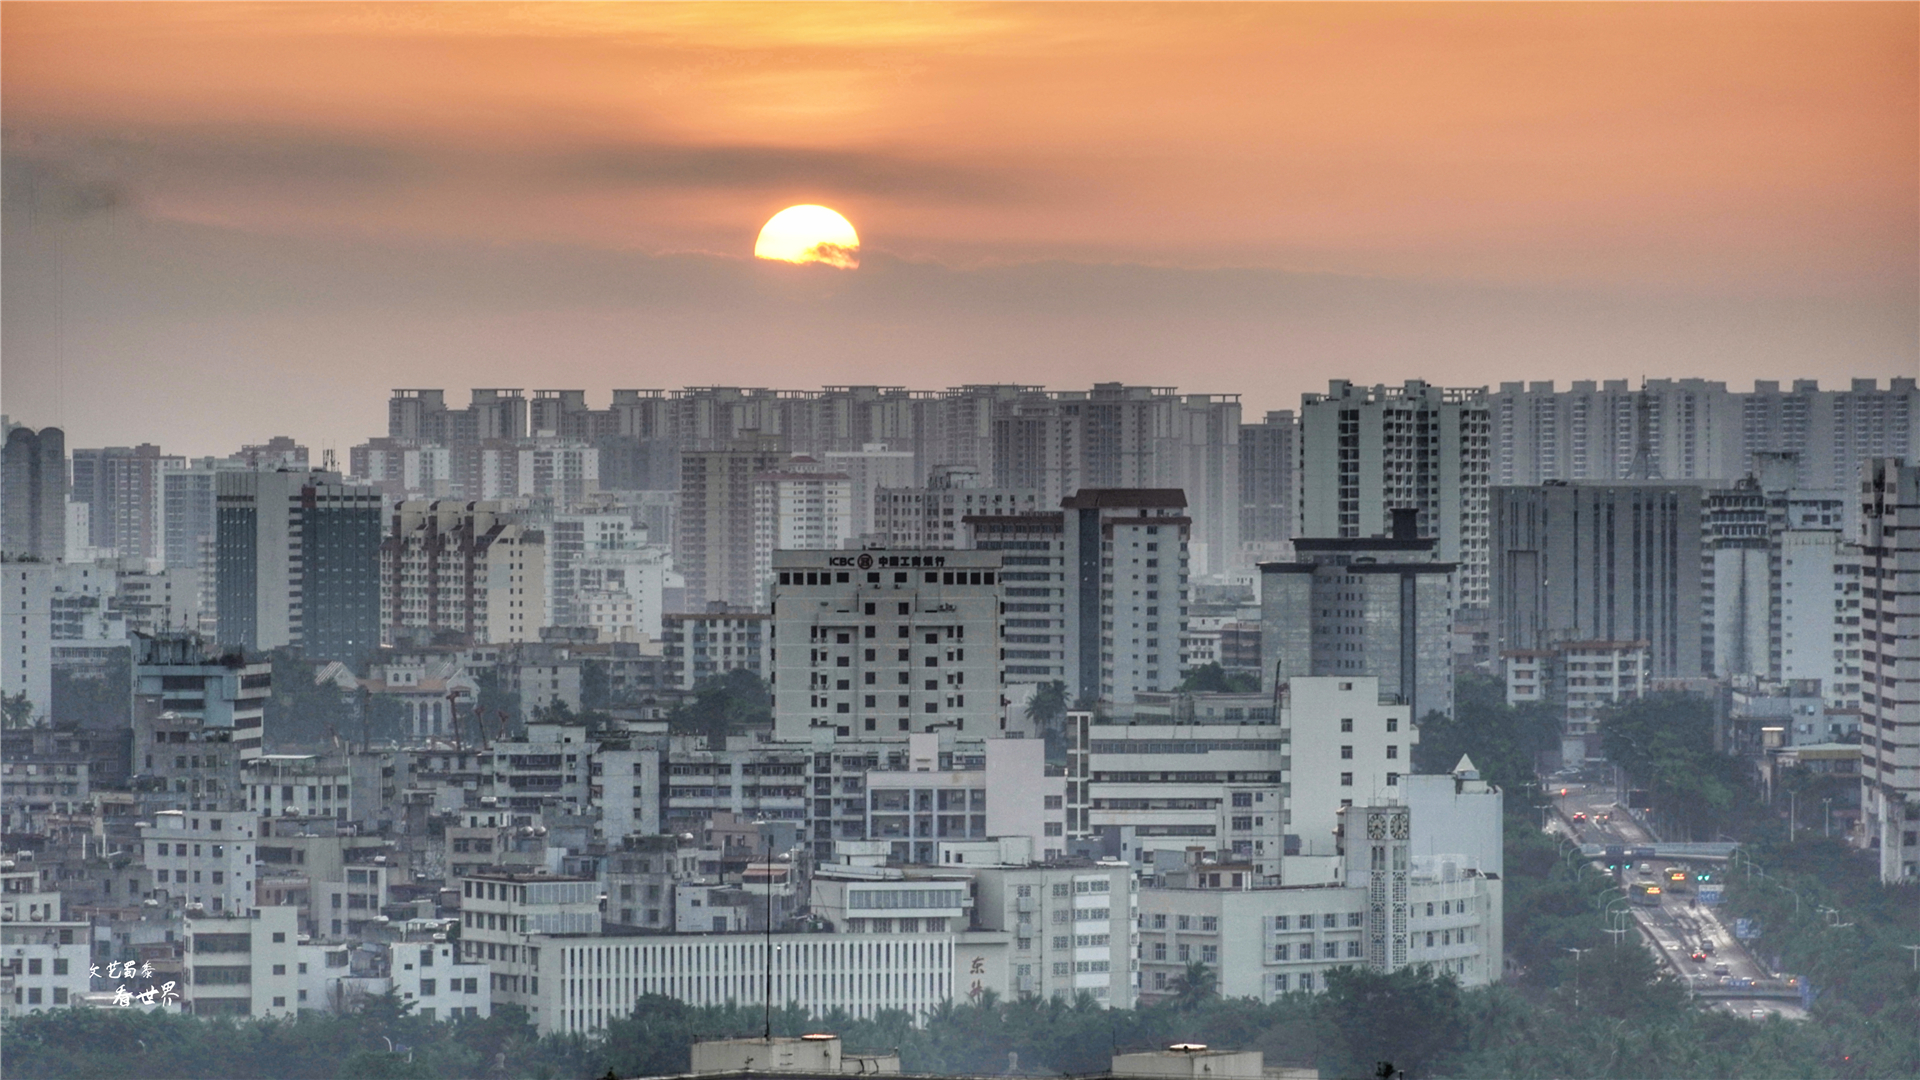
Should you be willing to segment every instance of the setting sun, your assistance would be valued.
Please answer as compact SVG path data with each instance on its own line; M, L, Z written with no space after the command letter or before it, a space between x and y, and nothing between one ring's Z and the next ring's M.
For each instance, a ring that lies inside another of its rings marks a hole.
M859 239L852 225L842 215L824 206L804 204L785 208L767 221L758 237L754 252L756 258L798 263L819 263L843 269L858 267Z

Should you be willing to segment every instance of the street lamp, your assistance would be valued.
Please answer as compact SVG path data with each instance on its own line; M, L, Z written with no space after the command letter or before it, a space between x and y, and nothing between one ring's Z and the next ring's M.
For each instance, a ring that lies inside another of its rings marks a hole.
M1831 837L1831 805L1833 800L1830 796L1822 800L1825 810L1825 816L1824 835L1827 839Z
M1574 1003L1576 1012L1580 1011L1580 967L1585 952L1592 951L1591 947L1580 948L1566 947L1566 951L1573 953L1576 957L1576 969Z

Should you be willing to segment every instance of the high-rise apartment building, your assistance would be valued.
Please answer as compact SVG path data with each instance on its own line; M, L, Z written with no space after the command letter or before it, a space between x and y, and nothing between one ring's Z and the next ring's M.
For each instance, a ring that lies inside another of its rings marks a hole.
M773 617L770 644L776 737L804 741L818 732L853 738L947 730L966 735L998 734L1003 723L1002 633L1000 555L988 552L883 550L854 552L784 551L774 552Z
M1169 690L1178 685L1185 662L1181 649L1187 626L1189 583L1188 547L1192 525L1184 493L1177 489L1083 489L1062 501L1063 539L1066 545L1069 697L1093 696L1112 703L1130 703L1137 693Z
M686 604L697 611L712 601L742 607L760 607L767 601L756 590L753 535L754 476L783 469L788 457L777 438L762 436L737 441L728 449L684 450L681 465L681 501L676 561L686 581Z
M1478 608L1488 604L1489 412L1484 388L1445 389L1410 379L1403 387L1361 387L1344 380L1332 380L1327 394L1304 394L1299 421L1298 510L1295 537L1354 539L1385 534L1393 509L1416 509L1418 535L1437 540L1439 560L1457 564L1455 607Z
M782 550L830 551L842 549L854 535L854 491L851 479L844 473L820 471L805 459L796 459L786 470L757 474L752 481L754 604L764 604L773 578L773 553Z
M1916 611L1916 597L1920 597L1920 466L1898 458L1879 458L1864 464L1861 481L1863 532L1861 551L1861 783L1862 843L1877 850L1882 881L1911 881L1920 876L1920 611Z
M978 470L970 466L940 466L933 470L925 487L882 488L876 492L872 533L879 544L889 547L928 548L956 548L969 546L966 521L969 517L1035 513L1042 510L1036 491L986 487Z
M1703 661L1703 611L1709 611L1702 581L1704 499L1702 484L1643 482L1583 483L1552 482L1536 487L1495 488L1493 503L1493 614L1498 650L1542 650L1559 641L1648 641L1652 678L1694 678L1709 674Z
M1366 538L1296 537L1294 561L1261 563L1261 636L1263 685L1270 694L1278 684L1307 677L1377 678L1379 694L1406 706L1416 720L1434 712L1453 713L1450 598L1456 565L1437 558L1437 540L1418 535L1415 509L1394 509L1391 535Z
M1753 392L1741 396L1741 450L1745 458L1767 453L1796 454L1795 487L1851 490L1858 481L1860 462L1875 458L1900 457L1909 461L1920 460L1920 387L1914 378L1893 378L1883 390L1875 379L1853 379L1847 390L1820 390L1817 380L1796 380L1784 391L1776 381L1756 381ZM1745 460L1740 467L1752 468Z
M1188 516L1193 520L1189 549L1191 573L1197 576L1217 574L1245 565L1242 550L1241 510L1242 492L1240 438L1243 427L1238 394L1184 394L1175 396L1170 407L1170 431L1158 451L1166 458L1159 486L1184 490L1188 503Z
M100 449L77 449L72 452L72 500L89 506L90 546L106 550L123 558L163 559L165 554L164 473L186 466L184 457L165 454L152 443L133 447L112 447Z
M50 426L37 432L25 427L15 427L5 433L4 450L0 450L0 556L53 561L64 559L66 551L66 504L68 477L63 430Z
M540 628L547 626L546 543L545 533L528 525L501 503L442 501L403 502L394 510L380 548L381 628L383 644L411 641L431 642L437 634L451 633L475 644L538 640Z
M1862 603L1860 546L1845 541L1839 529L1788 529L1777 534L1778 583L1774 641L1773 675L1781 682L1819 680L1828 709L1857 710L1861 703Z
M748 671L758 678L765 678L770 671L767 627L771 617L763 610L733 608L718 602L709 604L705 611L688 613L667 612L662 616L662 634L666 685L692 690L702 681L736 670Z
M1289 409L1268 412L1259 424L1242 423L1239 438L1240 476L1240 537L1243 548L1261 558L1277 558L1287 554L1285 547L1292 539L1294 526L1295 458L1299 430L1295 413Z
M995 506L993 512L980 512L958 519L971 539L967 546L976 550L997 552L1001 555L1005 621L1005 676L1008 684L1033 684L1070 680L1077 675L1078 607L1070 602L1070 594L1075 593L1078 568L1069 558L1064 511L1001 514Z
M881 490L914 487L917 481L916 456L912 450L891 450L883 443L869 443L857 450L827 451L821 455L827 469L847 476L851 485L851 535L857 537L876 534L876 501Z
M221 473L217 478L215 589L219 643L258 651L296 645L310 658L339 660L356 667L380 644L382 501L377 488L345 483L337 473L280 471Z
M1757 380L1751 392L1731 390L1723 383L1697 379L1648 379L1636 390L1626 380L1576 381L1562 391L1552 382L1504 382L1492 396L1495 484L1527 487L1551 480L1690 479L1731 481L1756 470L1756 455L1784 453L1796 454L1795 487L1851 489L1860 461L1870 457L1911 455L1920 449L1920 392L1913 378L1895 378L1883 390L1874 379L1854 379L1847 390L1820 390L1817 380L1795 380L1784 390L1778 381Z

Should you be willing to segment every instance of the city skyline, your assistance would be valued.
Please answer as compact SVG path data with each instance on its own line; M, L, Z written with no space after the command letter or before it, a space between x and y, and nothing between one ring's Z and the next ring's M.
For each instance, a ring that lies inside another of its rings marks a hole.
M158 442L171 452L208 455L279 432L339 453L379 425L377 386L617 386L1036 383L1062 388L1109 380L1241 395L1248 416L1294 406L1333 374L1363 384L1495 385L1507 379L1706 377L1743 390L1752 378L1888 379L1920 366L1915 266L1915 12L1900 6L1047 8L171 7L114 12L44 4L7 11L5 410L19 422L64 427L73 446ZM836 207L861 231L860 270L773 267L749 258L755 232L775 209L803 201Z

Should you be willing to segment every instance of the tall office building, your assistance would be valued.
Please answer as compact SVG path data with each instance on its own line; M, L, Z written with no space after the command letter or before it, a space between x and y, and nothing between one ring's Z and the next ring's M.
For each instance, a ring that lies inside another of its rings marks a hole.
M1260 424L1241 424L1239 439L1240 475L1240 539L1244 549L1262 558L1277 558L1286 554L1285 546L1292 540L1294 524L1295 460L1298 425L1294 411L1282 410L1268 412Z
M163 477L164 553L167 569L201 570L204 559L211 552L216 528L217 476L226 472L246 471L248 467L236 459L207 457L190 460L185 467L167 471Z
M89 505L90 546L109 551L122 558L164 559L164 473L185 466L185 457L166 455L152 443L134 447L111 447L99 449L79 449L72 451L72 500Z
M0 451L0 555L10 558L29 558L49 562L63 560L66 552L66 503L68 482L63 430L56 427L46 427L37 432L24 426L5 431L4 451Z
M1437 540L1418 535L1415 509L1393 510L1392 534L1367 538L1295 537L1295 560L1261 564L1262 685L1271 694L1279 684L1310 677L1370 677L1377 680L1378 694L1406 706L1416 721L1433 712L1451 716L1453 700L1450 598L1455 564L1437 559Z
M1920 613L1916 613L1915 598L1920 596L1920 466L1898 458L1879 458L1863 465L1861 484L1863 527L1861 566L1861 781L1862 843L1877 850L1882 881L1912 881L1920 876Z
M1418 536L1435 539L1440 561L1458 564L1454 602L1458 607L1479 608L1488 605L1488 547L1489 419L1487 396L1484 388L1444 389L1411 379L1402 387L1359 387L1345 380L1332 380L1327 394L1304 394L1299 422L1298 509L1295 537L1353 539L1385 534L1391 510L1416 509Z
M686 581L686 603L690 609L700 610L713 601L741 607L763 607L766 600L756 592L753 535L753 477L782 469L789 458L777 437L763 435L738 440L728 449L684 450L681 465L681 501L676 561Z
M1696 678L1709 674L1703 661L1703 611L1708 611L1702 585L1704 500L1702 484L1645 482L1577 483L1554 482L1535 487L1494 488L1493 503L1492 588L1498 650L1541 650L1561 641L1648 641L1653 678Z
M546 537L499 503L436 501L401 503L395 510L380 549L382 643L429 642L439 633L455 634L474 644L538 640L540 628L547 626Z
M1138 692L1165 691L1178 685L1185 662L1180 648L1186 631L1189 590L1188 549L1192 519L1185 514L1187 499L1179 489L1083 489L1062 502L1064 541L1066 545L1069 697L1093 696L1117 704L1131 703Z
M998 735L1003 729L1002 628L999 554L986 552L877 550L856 552L780 551L774 553L773 613L770 644L776 738L805 741L817 734L856 738L947 731L963 735Z
M382 501L377 488L344 483L338 473L278 471L221 473L217 478L215 561L217 634L220 644L262 650L296 645L310 658L341 661L357 667L380 644Z

